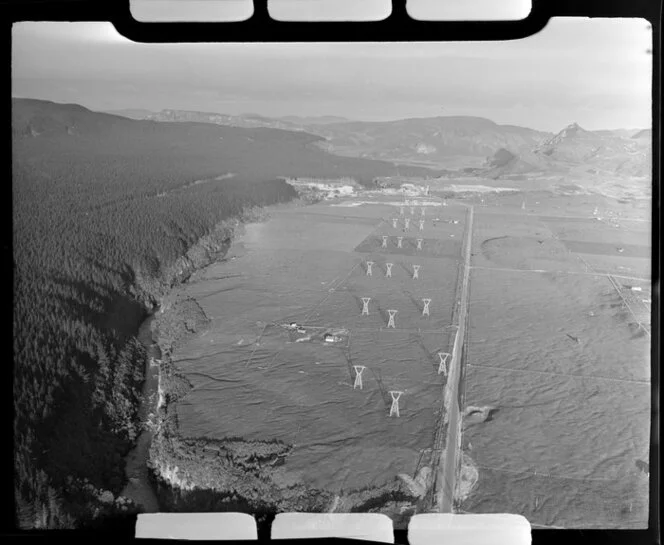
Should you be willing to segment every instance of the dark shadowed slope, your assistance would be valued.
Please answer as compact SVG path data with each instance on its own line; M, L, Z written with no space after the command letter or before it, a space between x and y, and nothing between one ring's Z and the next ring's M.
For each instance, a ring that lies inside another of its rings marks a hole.
M552 135L546 133L512 125L500 125L482 117L458 116L427 118L416 118L382 122L351 121L335 116L286 116L279 118L271 118L254 114L245 114L237 116L214 113L177 110L163 110L147 117L157 121L192 121L242 127L267 127L306 132L324 137L313 144L331 153L352 157L362 157L404 163L429 165L443 168L456 158L468 157L475 160L492 154L503 147L515 153L532 148Z
M531 154L528 154L530 161L526 160L521 156L511 152L501 147L494 155L488 157L482 169L477 171L486 177L495 179L507 175L520 175L535 171L540 171L545 169L546 165Z
M96 513L101 517L119 513L121 506L100 500L119 494L125 483L123 459L139 431L137 415L145 352L135 336L146 312L169 286L185 279L195 265L223 251L232 232L232 223L222 223L242 214L245 208L287 201L295 197L295 190L282 180L237 176L203 184L190 183L223 173L224 161L199 146L203 140L190 126L174 133L167 126L91 112L77 105L64 105L28 100L13 101L12 199L14 287L13 329L14 349L14 488L19 524L25 528L67 528L91 522ZM204 236L208 245L193 252L192 247Z
M267 179L283 176L293 177L300 176L326 178L351 177L364 184L370 184L374 177L396 174L395 165L386 162L330 155L314 145L321 138L307 133L265 128L244 128L206 123L160 123L142 120L138 121L90 111L78 105L62 105L38 100L14 99L13 104L13 133L27 153L35 153L49 140L49 149L58 150L62 153L89 153L103 150L106 155L121 153L158 168L169 165L178 171L182 162L194 162L210 177L230 172L244 176ZM420 176L432 175L432 171L426 168L406 167L399 170L401 174Z

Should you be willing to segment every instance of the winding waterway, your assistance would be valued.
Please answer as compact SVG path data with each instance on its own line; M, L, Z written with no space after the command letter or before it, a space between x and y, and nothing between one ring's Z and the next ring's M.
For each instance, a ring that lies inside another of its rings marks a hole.
M142 401L139 411L139 420L141 424L141 431L135 447L127 454L125 472L128 482L121 495L128 498L142 506L144 512L150 513L159 512L159 506L157 498L150 482L147 463L149 458L149 451L153 435L153 427L158 399L160 349L153 339L151 325L156 315L152 314L143 323L139 329L138 339L145 347L147 352L145 364L145 379L142 392Z

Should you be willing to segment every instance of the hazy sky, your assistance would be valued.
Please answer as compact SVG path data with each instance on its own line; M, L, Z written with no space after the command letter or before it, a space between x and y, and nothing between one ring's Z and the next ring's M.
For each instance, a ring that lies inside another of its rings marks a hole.
M76 103L97 110L140 108L155 110L170 108L235 114L249 112L267 115L339 115L355 119L376 120L447 115L472 115L553 132L574 121L588 129L649 127L651 122L651 56L646 51L652 43L648 22L641 19L559 19L552 20L542 32L523 40L505 42L292 44L140 44L123 39L108 23L18 23L13 28L13 95Z

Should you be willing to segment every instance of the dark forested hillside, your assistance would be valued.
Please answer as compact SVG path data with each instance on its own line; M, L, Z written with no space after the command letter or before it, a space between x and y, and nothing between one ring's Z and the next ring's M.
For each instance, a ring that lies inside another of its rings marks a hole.
M178 261L200 238L214 233L221 249L231 233L214 229L225 219L237 217L247 208L287 201L295 196L294 189L277 176L351 176L368 184L373 177L393 173L394 166L386 163L330 156L308 145L318 137L269 129L244 129L200 124L139 121L89 111L79 106L15 98L13 105L14 342L15 370L14 385L16 474L15 487L20 522L23 527L68 527L89 519L95 506L92 489L105 490L117 495L125 482L123 460L138 432L136 416L143 373L144 349L135 337L139 325L164 288L181 279L176 272Z
M331 155L321 150L316 144L322 138L306 133L267 128L245 128L203 123L176 122L172 123L137 120L89 111L79 105L63 105L28 99L14 99L13 134L21 141L27 152L40 151L64 167L68 158L74 156L78 159L91 152L107 161L112 161L116 150L134 150L130 160L144 163L141 168L163 172L175 169L173 174L174 184L181 183L181 174L190 170L194 162L202 178L222 174L219 169L261 179L273 179L280 176L291 177L301 176L326 178L337 177L353 177L360 183L368 184L377 176L394 175L398 170L389 162ZM400 167L401 175L424 176L437 174L432 170L416 167ZM149 154L148 161L141 160L145 153Z

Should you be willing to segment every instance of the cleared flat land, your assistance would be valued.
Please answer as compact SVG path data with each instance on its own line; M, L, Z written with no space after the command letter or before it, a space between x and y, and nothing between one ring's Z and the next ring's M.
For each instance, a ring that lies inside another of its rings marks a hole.
M284 463L292 479L329 490L354 489L391 483L399 473L415 476L424 450L431 448L442 399L444 378L438 374L438 351L447 351L463 229L464 208L432 206L426 210L424 231L419 231L420 207L412 217L406 206L406 217L411 217L410 229L392 227L391 218L398 216L398 208L386 205L338 206L322 204L282 211L265 223L252 225L228 259L201 272L186 289L212 320L208 330L177 351L173 361L195 387L177 405L179 432L186 437L222 439L232 437L261 440L277 439L296 446ZM400 418L390 417L390 390L401 391ZM346 329L337 343L324 343L321 338L323 332ZM355 377L353 365L365 365L362 390L353 388ZM293 333L280 325L294 321L305 326L306 334ZM397 309L395 328L387 328L387 309ZM362 316L362 297L371 297L368 316ZM430 298L430 316L422 316L423 298ZM374 261L371 277L366 275L366 261ZM413 279L413 264L420 265L419 279ZM388 248L382 248L382 234L390 236ZM391 277L385 276L387 262L393 263ZM404 236L403 248L397 248L396 236ZM419 251L416 238L425 239Z
M400 210L372 197L374 204L325 203L280 211L266 223L251 225L226 260L201 271L185 289L211 320L209 327L176 353L174 362L195 387L177 405L180 434L191 438L279 440L295 446L283 465L288 474L283 486L299 482L334 491L389 485L400 473L416 477L440 423L445 377L437 374L439 351L450 351L467 207L458 205L426 207L424 232L419 231L420 208L416 208L407 230L402 219L393 227ZM472 414L463 417L461 489L457 490L455 510L466 512L510 512L524 514L534 525L579 528L643 528L647 522L650 394L650 340L649 223L639 216L625 219L630 207L597 220L594 208L607 203L592 197L553 197L542 190L522 207L522 194L463 198L474 206L469 301L460 396L461 410L488 409L486 420ZM399 418L389 418L390 390L402 391ZM355 365L364 365L363 389L354 389ZM303 335L280 326L293 321L306 326ZM321 336L330 330L339 332L338 343L324 343ZM387 328L388 309L397 309L395 328ZM370 297L368 316L362 316L362 297ZM423 298L430 298L430 316L423 316ZM418 280L413 278L414 265L420 265ZM367 261L373 262L372 274L367 276Z
M492 408L485 422L471 416L465 418L462 445L465 463L477 470L477 484L458 504L462 512L513 512L525 515L533 524L577 528L646 528L648 505L648 476L637 461L648 462L650 423L650 339L637 322L649 323L650 286L647 280L615 278L615 286L603 272L641 276L649 275L650 234L644 222L618 221L619 227L593 217L593 206L587 207L586 217L560 218L542 201L540 214L519 210L507 211L491 207L476 209L469 314L469 329L465 361L464 406ZM642 292L631 292L630 286L642 286Z

